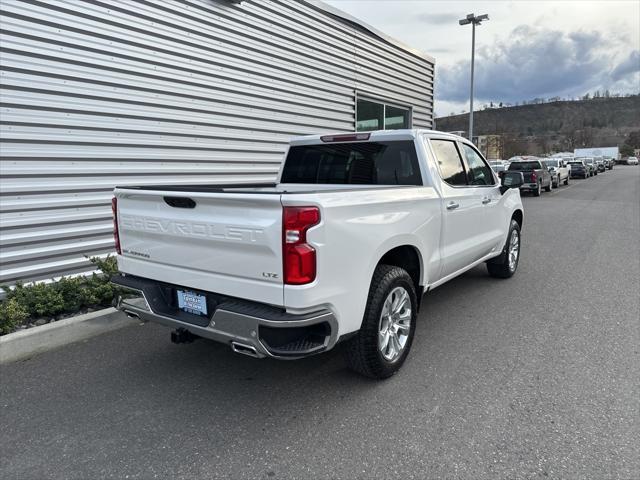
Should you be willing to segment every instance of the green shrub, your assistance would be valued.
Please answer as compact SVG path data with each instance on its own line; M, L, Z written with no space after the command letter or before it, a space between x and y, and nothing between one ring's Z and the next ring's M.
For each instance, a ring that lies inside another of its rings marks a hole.
M122 293L121 289L110 283L111 276L118 272L115 257L109 256L103 259L95 257L89 259L103 273L95 273L87 277L63 277L58 282L44 283L37 283L26 286L18 282L13 288L1 287L6 293L6 300L0 303L2 310L2 322L0 326L0 334L8 333L26 321L33 321L38 318L50 318L65 314L76 313L84 309L106 307L111 305L115 297Z
M48 284L40 283L25 286L18 282L13 289L5 288L7 300L14 300L28 311L30 317L50 317L56 315L64 310L64 301L60 292L55 288L53 283Z
M106 258L90 257L89 259L108 279L112 276L119 272L118 270L116 258L111 256L107 256Z
M14 299L13 299L0 302L0 335L11 333L14 330L28 319L29 315L28 311Z

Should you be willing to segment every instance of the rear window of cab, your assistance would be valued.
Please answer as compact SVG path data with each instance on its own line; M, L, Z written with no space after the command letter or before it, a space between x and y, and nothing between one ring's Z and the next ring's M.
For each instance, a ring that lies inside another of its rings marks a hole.
M409 139L399 141L359 142L347 142L292 146L289 150L282 173L281 183L326 184L355 184L419 186L423 184L414 142Z
M537 169L542 169L540 162L536 161L531 161L529 162L514 162L509 165L509 170L514 171L525 171Z

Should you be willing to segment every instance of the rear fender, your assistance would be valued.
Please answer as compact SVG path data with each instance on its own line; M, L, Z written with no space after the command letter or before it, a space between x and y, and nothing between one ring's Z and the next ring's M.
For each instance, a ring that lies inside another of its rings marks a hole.
M428 284L427 274L424 266L425 262L423 256L423 252L419 245L418 239L411 235L406 234L394 237L382 243L377 249L374 256L374 261L370 264L367 278L372 279L373 277L373 273L383 257L389 252L399 247L409 246L415 250L419 261L419 285L423 286Z

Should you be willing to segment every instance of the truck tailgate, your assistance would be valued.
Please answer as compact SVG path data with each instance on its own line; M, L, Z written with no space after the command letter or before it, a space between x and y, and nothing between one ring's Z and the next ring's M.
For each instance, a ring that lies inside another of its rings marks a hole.
M524 183L533 183L532 180L532 175L533 171L524 171L520 172L523 174L523 179Z
M122 253L118 260L120 271L174 284L277 305L283 305L282 265L282 207L279 193L186 192L143 190L117 188L116 192L119 230Z

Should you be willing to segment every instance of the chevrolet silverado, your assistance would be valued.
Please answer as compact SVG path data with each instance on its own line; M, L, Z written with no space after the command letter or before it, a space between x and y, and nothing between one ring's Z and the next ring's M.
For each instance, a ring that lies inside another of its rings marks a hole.
M501 182L471 141L450 134L426 130L399 130L304 136L292 140L275 183L254 185L173 185L116 187L113 201L114 229L119 273L111 281L138 294L138 298L120 297L117 306L129 316L173 327L172 340L179 343L202 337L228 344L235 352L260 358L294 359L327 351L343 340L348 364L360 374L383 379L398 371L409 353L416 327L417 314L423 294L484 262L491 277L509 278L517 271L520 252L523 211L519 190L524 180L521 172L506 172Z

